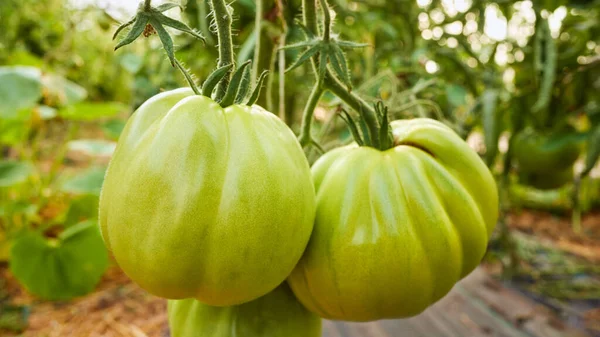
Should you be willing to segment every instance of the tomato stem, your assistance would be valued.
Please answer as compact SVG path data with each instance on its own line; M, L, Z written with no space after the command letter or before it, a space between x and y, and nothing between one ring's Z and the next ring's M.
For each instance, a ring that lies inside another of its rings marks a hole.
M196 95L201 95L201 93L198 87L194 81L192 76L191 75L183 66L177 59L175 59L175 63L178 68L184 76L186 80Z
M145 0L144 3L144 10L146 11L150 11L151 9L151 0Z
M219 68L234 63L234 55L231 29L232 23L232 18L225 0L211 0L211 5L217 29L217 33L219 53L219 59L218 66ZM223 98L227 90L227 89L231 75L229 72L218 85L215 99L219 100Z
M302 146L305 147L312 145L317 145L313 139L311 134L311 130L312 120L314 115L314 111L324 91L322 81L318 80L315 84L312 90L307 103L304 110L301 129L301 133L299 137L299 141Z

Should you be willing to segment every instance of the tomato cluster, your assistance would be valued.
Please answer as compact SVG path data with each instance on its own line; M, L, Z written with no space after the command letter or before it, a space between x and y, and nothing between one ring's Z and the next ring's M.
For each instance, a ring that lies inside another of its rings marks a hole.
M275 116L257 106L234 105L224 109L209 98L196 95L186 88L158 94L140 107L127 124L107 172L100 203L100 222L103 238L125 273L150 293L169 299L169 316L174 336L320 336L320 317L352 321L363 321L414 316L447 294L455 283L479 265L498 216L498 195L494 179L482 160L460 137L442 123L427 118L392 122L393 147L384 151L355 144L333 150L320 158L311 169L292 131Z

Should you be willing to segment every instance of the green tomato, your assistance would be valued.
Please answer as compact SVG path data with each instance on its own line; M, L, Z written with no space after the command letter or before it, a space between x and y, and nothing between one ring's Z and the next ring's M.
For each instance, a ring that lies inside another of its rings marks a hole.
M532 129L527 129L515 135L511 150L514 158L521 172L550 173L571 168L581 153L582 147L582 138L573 131L569 131L551 135L540 133Z
M321 319L303 307L295 298L287 283L283 284L268 294L256 300L236 306L222 307L215 307L206 305L194 299L176 300L168 300L168 314L172 337L195 337L199 336L206 337L321 337Z
M313 165L312 172L317 194L317 210L314 229L308 246L301 260L287 280L301 303L321 317L338 320L361 321L408 317L418 314L448 293L456 282L471 272L481 261L498 216L498 192L493 176L478 155L451 129L439 122L424 118L391 122L395 146L383 152L369 147L346 146L327 153Z
M536 189L545 190L557 189L572 181L574 176L572 167L566 167L568 168L550 172L519 172L519 179L522 184L536 188Z
M107 171L101 195L99 215L102 234L107 246L113 253L119 265L131 279L152 294L171 299L195 298L209 305L223 306L240 304L257 298L271 291L285 280L303 253L311 233L315 211L315 195L308 162L292 131L274 115L257 106L252 107L236 105L223 109L210 98L194 95L190 89L178 89L154 96L142 105L127 123Z

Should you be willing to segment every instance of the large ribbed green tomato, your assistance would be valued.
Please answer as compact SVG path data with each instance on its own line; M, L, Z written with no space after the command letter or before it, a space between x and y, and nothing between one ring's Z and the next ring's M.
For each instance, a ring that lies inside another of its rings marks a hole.
M201 303L194 299L172 300L168 301L168 314L172 337L321 337L321 319L306 309L297 301L288 285L284 283L269 294L251 302L229 307L212 307Z
M449 127L430 119L414 119L392 122L395 146L389 150L381 151L368 147L347 146L327 153L314 164L312 171L317 194L317 211L313 233L303 257L288 279L291 287L302 304L324 318L353 321L362 321L406 317L418 314L448 293L455 283L474 269L483 257L498 215L498 195L494 178L478 155L457 135Z
M107 171L100 200L100 224L103 238L120 266L130 278L152 294L170 299L195 298L209 305L235 305L255 299L271 291L284 281L300 258L312 231L315 209L315 194L308 163L300 146L291 130L274 115L257 106L252 107L236 105L223 109L210 98L194 95L190 89L179 89L155 95L140 107L128 122Z

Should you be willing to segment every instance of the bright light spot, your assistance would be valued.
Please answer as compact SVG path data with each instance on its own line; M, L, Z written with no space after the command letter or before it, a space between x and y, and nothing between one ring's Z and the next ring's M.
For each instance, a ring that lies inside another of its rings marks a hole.
M498 148L501 153L507 153L509 146L509 133L507 132L503 132L499 138Z
M464 26L463 33L464 35L468 35L472 34L476 32L478 28L478 25L476 21L474 20L467 20Z
M427 13L423 12L421 13L420 13L418 17L419 25L420 30L423 30L429 28L430 24L429 16Z
M445 31L449 34L453 35L457 35L461 34L463 29L463 25L461 21L456 21L454 22L449 24L445 26Z
M491 38L497 41L501 41L506 39L507 33L507 20L501 13L498 9L496 5L487 5L485 12L485 19L486 21L484 29L485 34Z
M515 59L514 55L512 54L507 54L507 62L510 64L514 63Z
M523 51L521 50L517 50L514 54L515 59L517 62L521 62L523 61L525 56Z
M466 14L465 19L468 21L474 21L478 18L477 17L475 14L470 12Z
M467 65L472 68L475 68L476 67L478 63L476 59L472 57L471 56L468 60L467 58Z
M432 0L417 0L417 3L419 7L423 8L429 6L431 4Z
M600 46L596 46L597 47L593 50L598 54L600 54Z
M443 22L445 18L445 17L444 13L439 9L435 8L436 9L431 10L430 15L431 19L436 23L438 24Z
M596 46L596 42L594 41L588 41L586 44L587 48L591 50L593 50Z
M432 31L428 29L425 30L421 32L423 39L427 40L431 40L433 36Z
M433 32L433 37L436 41L437 40L443 35L443 29L440 27L435 27L432 32Z
M458 42L456 38L453 37L449 37L451 38L448 38L447 43L448 47L452 48L456 48L458 46Z
M432 74L438 71L439 69L439 67L437 63L431 60L428 60L425 65L425 68L428 73Z
M560 38L561 41L568 41L570 38L570 34L568 32L564 32L562 33L561 33L559 38Z
M454 17L457 13L457 11L454 5L454 1L452 0L442 0L441 3L445 13L449 15L450 17Z
M590 63L591 58L588 58L584 56L578 56L577 61L580 64L584 65Z
M504 83L507 87L510 87L514 86L514 79L516 74L514 69L512 68L508 68L503 72L502 79Z
M497 47L494 60L498 65L503 66L507 64L508 62L508 58L507 49L505 45L506 44L499 44Z
M567 14L567 12L566 7L562 6L559 6L548 18L548 23L553 37L556 38L559 36L561 25Z

